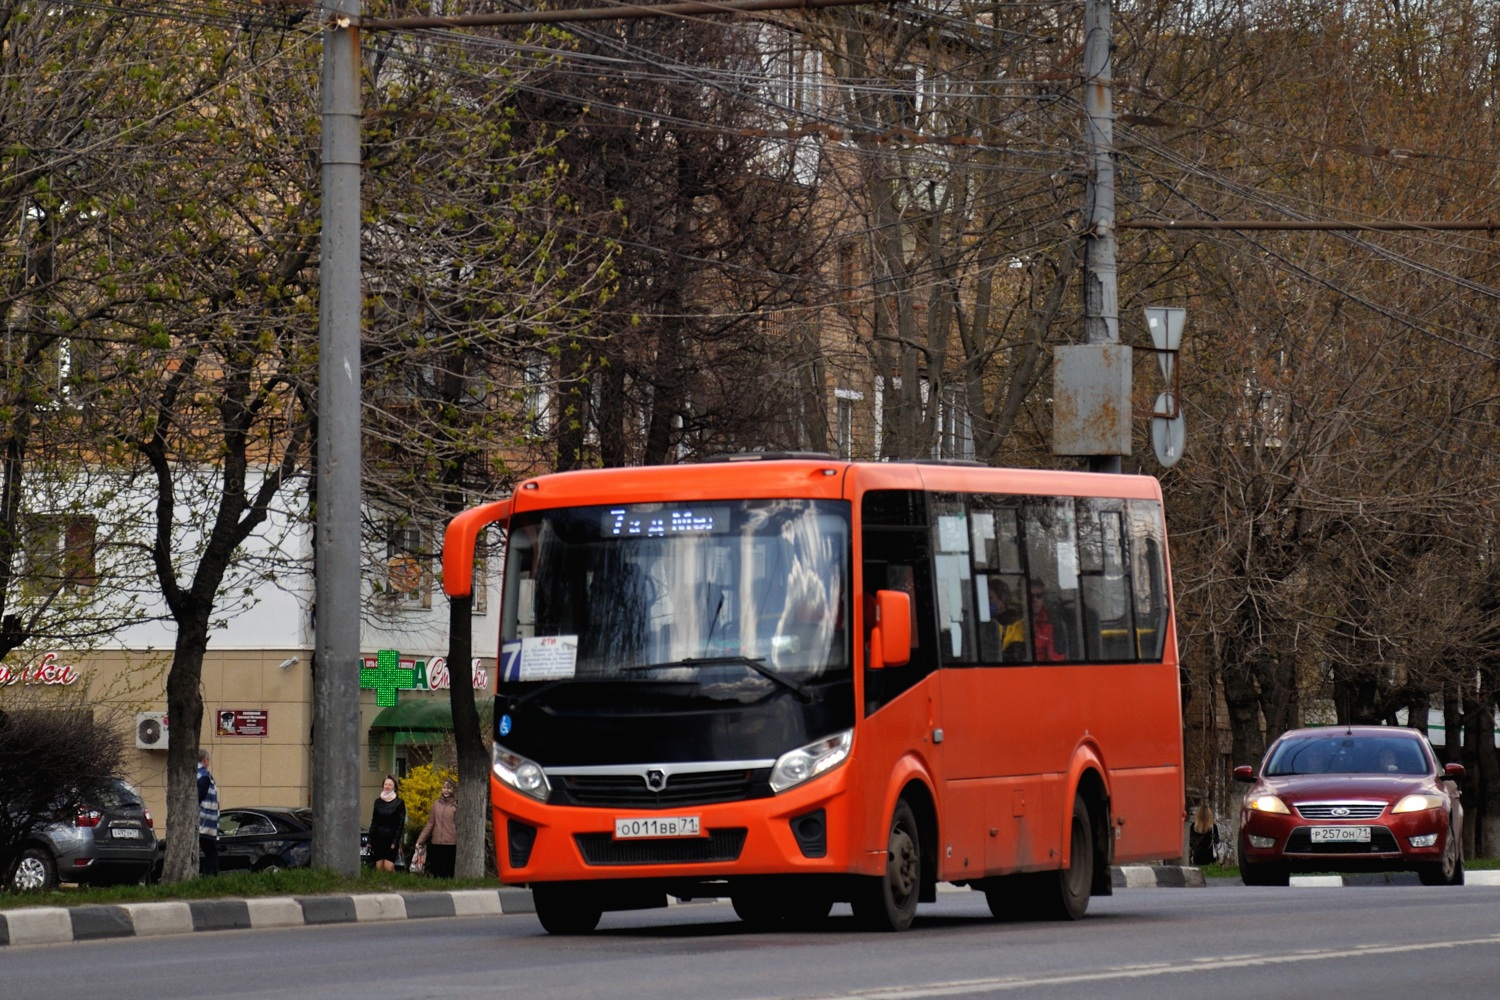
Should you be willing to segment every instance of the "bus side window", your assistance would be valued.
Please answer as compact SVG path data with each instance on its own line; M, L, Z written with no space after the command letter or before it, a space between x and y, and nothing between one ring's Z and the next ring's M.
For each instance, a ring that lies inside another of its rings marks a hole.
M970 532L963 497L949 494L933 498L931 508L940 651L943 663L975 663L978 658L976 639L977 614L970 562Z
M1092 662L1133 660L1137 657L1128 578L1125 571L1125 536L1123 503L1115 500L1085 499L1078 504L1078 527L1081 595L1084 615L1085 655Z
M989 664L1025 662L1031 660L1027 602L1027 587L1020 554L1019 499L1013 496L978 494L970 496L970 533L974 567L973 591L977 621L979 663Z
M1140 658L1148 660L1160 659L1164 648L1168 599L1166 589L1164 526L1160 505L1154 501L1130 501L1132 591L1135 604L1135 624Z
M1075 525L1074 502L1071 498L1033 497L1026 501L1023 518L1029 587L1029 604L1034 653L1037 662L1077 661L1083 658L1078 592L1079 567Z

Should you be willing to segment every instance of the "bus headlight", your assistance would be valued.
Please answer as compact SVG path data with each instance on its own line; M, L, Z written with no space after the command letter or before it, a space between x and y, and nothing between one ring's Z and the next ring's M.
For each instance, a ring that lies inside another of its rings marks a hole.
M540 801L546 801L550 792L550 785L541 767L528 759L514 753L495 743L492 754L492 768L495 775L505 784Z
M780 793L803 783L843 763L848 757L852 743L852 730L847 730L784 754L775 762L768 782L774 792Z

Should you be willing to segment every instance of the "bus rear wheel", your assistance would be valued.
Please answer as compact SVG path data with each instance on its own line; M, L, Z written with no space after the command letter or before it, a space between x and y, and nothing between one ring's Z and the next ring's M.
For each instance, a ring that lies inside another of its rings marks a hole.
M1066 869L1012 876L984 890L993 917L1009 920L1047 919L1060 920L1078 920L1085 915L1091 894L1095 859L1092 820L1086 801L1079 795L1075 801L1070 827L1070 863Z
M576 886L565 884L537 884L532 887L535 910L542 927L551 935L573 935L590 933L597 927L602 915L602 908L597 901L588 891Z
M1048 886L1044 903L1044 915L1052 919L1065 920L1079 920L1086 914L1092 889L1094 866L1094 838L1092 821L1088 805L1081 794L1075 800L1071 822L1070 847L1070 862L1068 867L1054 874L1049 873Z
M886 867L883 876L868 880L851 904L857 922L866 929L888 931L904 931L910 927L914 919L921 891L922 869L920 834L915 815L905 799L899 801L893 815L888 840Z

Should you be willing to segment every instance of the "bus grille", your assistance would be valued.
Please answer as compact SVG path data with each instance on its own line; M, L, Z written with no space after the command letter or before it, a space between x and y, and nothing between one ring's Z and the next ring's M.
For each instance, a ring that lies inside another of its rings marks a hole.
M576 834L575 839L587 865L638 865L727 862L736 860L742 851L747 834L746 828L709 830L708 837L634 840L616 840L608 833Z
M597 807L651 808L672 808L739 801L767 796L769 771L739 769L727 771L675 773L671 775L665 788L652 792L641 775L564 775L554 780L554 787L566 797L553 798L553 803Z

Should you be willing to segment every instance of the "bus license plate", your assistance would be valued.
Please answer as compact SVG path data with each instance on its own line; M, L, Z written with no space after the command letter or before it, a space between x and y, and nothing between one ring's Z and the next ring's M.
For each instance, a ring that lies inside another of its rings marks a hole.
M1351 827L1314 827L1310 829L1311 843L1369 843L1371 839L1371 831L1369 827Z
M655 817L618 818L615 821L615 840L632 839L690 837L701 837L700 816L667 816Z

